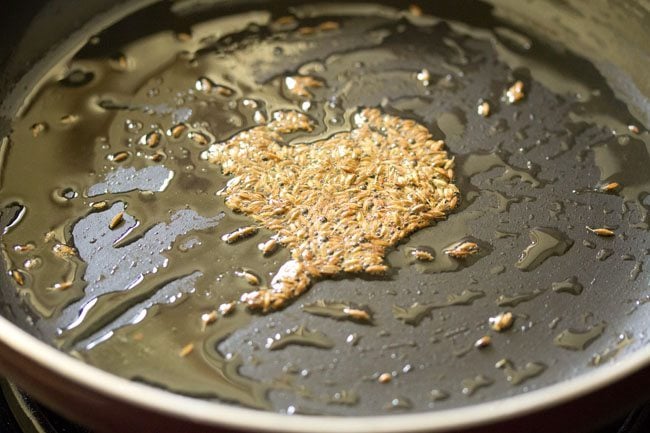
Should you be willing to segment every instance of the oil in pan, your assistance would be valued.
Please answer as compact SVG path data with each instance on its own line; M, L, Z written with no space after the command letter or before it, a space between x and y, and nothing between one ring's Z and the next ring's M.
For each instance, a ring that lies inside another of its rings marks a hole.
M628 329L619 317L636 312L647 300L647 286L639 277L647 257L648 133L614 94L596 68L578 56L553 48L492 16L482 5L448 20L414 4L405 10L390 4L301 4L275 2L269 9L196 10L159 2L96 34L37 90L3 143L2 214L12 216L2 239L10 275L45 339L70 354L110 372L187 395L286 413L353 415L432 410L473 404L522 393L564 380L567 371L585 372L644 342L643 327ZM365 167L374 145L384 153L369 162L388 169L385 173ZM416 154L419 143L439 155ZM371 213L382 206L398 211ZM340 261L318 261L340 254Z

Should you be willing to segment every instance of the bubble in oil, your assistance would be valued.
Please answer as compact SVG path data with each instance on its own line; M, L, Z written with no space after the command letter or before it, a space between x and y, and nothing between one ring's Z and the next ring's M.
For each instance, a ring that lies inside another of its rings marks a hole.
M95 74L91 71L86 71L79 69L74 69L67 74L64 78L59 81L60 84L65 87L81 87L86 85L93 81Z
M126 119L124 123L124 128L126 132L136 134L134 133L139 133L142 129L144 125L141 121L130 119Z

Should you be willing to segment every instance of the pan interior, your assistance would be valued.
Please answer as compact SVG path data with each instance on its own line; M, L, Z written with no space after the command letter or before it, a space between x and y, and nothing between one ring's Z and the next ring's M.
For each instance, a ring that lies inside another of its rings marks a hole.
M495 16L483 2L452 16L414 6L403 10L396 4L308 4L275 2L269 7L198 8L182 3L155 3L99 32L68 59L64 59L25 101L2 145L2 216L6 315L55 347L110 372L187 395L286 413L350 415L427 411L464 406L524 393L598 369L646 345L647 313L647 197L650 181L647 129L614 94L597 68L578 54L548 44ZM294 143L315 141L348 130L359 107L378 107L385 113L417 121L445 143L456 161L456 183L462 194L461 205L448 219L414 234L388 253L388 276L341 275L318 283L283 311L253 315L241 305L224 315L217 308L253 288L240 271L250 271L265 285L289 255L285 249L265 258L256 246L274 233L264 230L230 246L220 237L252 222L247 217L231 212L217 194L230 178L200 157L208 142L222 142L282 110L303 110L317 123L314 133L293 137ZM476 242L480 253L465 259L451 259L443 250L460 241ZM306 95L293 93L287 77L313 77L324 85L309 87ZM511 311L515 324L501 333L492 329L488 318ZM355 321L341 313L345 307L369 311L373 320ZM506 91L521 80L525 98L510 104ZM416 260L413 250L430 251L433 261ZM585 227L612 229L614 236L600 236ZM491 107L488 117L476 112L484 101ZM474 344L485 335L492 340L486 348Z

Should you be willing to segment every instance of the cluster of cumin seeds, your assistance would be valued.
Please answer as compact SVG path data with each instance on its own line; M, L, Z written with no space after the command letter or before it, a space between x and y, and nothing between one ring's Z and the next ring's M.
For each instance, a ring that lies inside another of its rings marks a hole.
M227 206L254 219L259 225L277 232L276 240L290 250L292 259L283 265L273 279L270 287L247 293L240 299L251 308L265 311L282 307L286 302L304 292L314 279L325 278L342 272L380 274L388 271L383 259L388 248L415 231L444 218L457 205L459 192L454 183L453 160L444 149L444 142L434 139L426 128L415 121L381 113L378 109L365 108L355 115L352 130L338 133L327 139L308 144L286 144L284 137L288 133L313 130L313 123L307 115L294 111L277 111L270 122L239 133L227 141L213 145L205 155L210 162L221 165L224 175L234 175L222 192Z

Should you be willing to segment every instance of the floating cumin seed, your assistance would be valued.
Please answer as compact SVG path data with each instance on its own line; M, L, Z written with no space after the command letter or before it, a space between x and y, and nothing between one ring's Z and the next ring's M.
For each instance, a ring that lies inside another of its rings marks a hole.
M379 383L385 384L391 382L392 378L392 375L389 373L382 373L377 379Z
M413 256L416 260L426 262L433 261L435 258L434 254L431 252L421 248L417 248L410 251L411 256Z
M229 233L222 235L221 239L228 244L232 244L240 241L250 237L256 234L258 230L255 226L246 226L245 227L241 227Z
M24 253L32 251L35 249L35 245L32 243L28 243L24 244L17 244L13 246L14 251L20 253Z
M233 95L235 91L230 88L222 85L218 85L216 88L216 92L220 94L222 96L228 97Z
M179 356L181 357L185 357L192 353L194 349L194 344L192 343L190 343L186 345L179 351Z
M602 192L608 192L608 193L612 192L616 192L621 187L620 183L616 182L610 182L599 186L600 187L598 189Z
M444 253L454 258L459 259L463 259L471 255L475 254L479 252L479 248L477 244L473 242L461 242L449 248L444 250Z
M258 244L258 248L262 253L264 256L268 256L274 253L277 249L279 245L279 244L276 239L271 238L265 242Z
M47 131L47 124L44 122L39 122L34 124L30 127L32 134L32 136L35 138L39 137L41 134Z
M213 310L208 313L201 314L202 330L205 330L208 325L212 324L217 321L218 315L217 310Z
M122 72L127 70L129 65L128 58L123 54L119 53L112 56L109 60L109 64L111 68L117 71L121 71Z
M258 277L252 272L246 269L245 269L234 272L236 276L243 278L248 284L255 286L259 285L260 283L259 277Z
M76 249L67 245L63 244L57 244L53 246L52 250L54 254L60 258L67 258L72 257L76 255Z
M10 271L10 274L13 279L19 286L23 286L25 284L25 280L24 277L20 271L14 269Z
M34 257L26 260L25 261L23 265L26 270L33 270L39 268L42 264L42 259L39 257Z
M488 102L484 101L480 102L477 108L477 112L480 116L484 117L488 117L490 114L490 110L491 108Z
M209 78L205 77L200 77L195 83L195 89L204 93L209 94L215 92L222 96L231 96L234 92L233 90L225 86L217 84Z
M189 138L198 144L204 146L210 143L210 140L205 134L198 132L193 131L188 134Z
M176 33L176 39L181 42L187 42L191 40L192 39L192 35L190 33L184 32L183 32Z
M474 346L479 349L484 348L490 345L491 343L491 337L487 335L480 338L475 342Z
M319 30L324 31L331 31L336 30L340 28L340 24L338 22L332 21L327 21L320 23L318 26Z
M343 313L347 315L349 317L355 320L363 321L367 322L371 321L371 317L369 313L366 311L361 309L357 309L348 307L343 308Z
M161 142L162 136L159 132L155 131L154 131L147 134L141 138L140 143L141 144L145 145L150 148L156 147Z
M129 156L129 153L125 151L121 151L113 154L109 156L109 159L114 162L122 162L126 160Z
M101 201L97 202L91 203L91 207L94 209L99 211L104 210L108 207L108 202L106 201Z
M121 211L114 215L113 218L110 220L109 225L109 229L113 230L120 226L124 221L124 213L125 212Z
M499 332L509 329L512 325L514 321L514 317L511 312L505 312L489 318L489 322L492 329Z
M606 228L592 228L586 225L586 229L595 234L602 237L610 237L615 236L615 232L613 230Z
M314 95L307 89L316 88L321 88L324 84L322 80L309 76L290 76L285 78L285 84L288 90L293 94L297 96L306 97L310 97Z
M200 77L195 83L195 89L202 92L206 93L210 93L216 86L216 84L210 79L206 77Z
M65 115L60 118L60 122L65 125L70 125L78 122L80 118L79 117L78 115L70 114L66 115Z
M159 162L163 160L165 157L166 156L164 152L160 150L157 150L153 155L149 156L150 159L155 162Z
M416 4L410 4L408 8L409 13L414 16L417 17L421 17L423 14L423 12L420 6Z
M508 103L512 104L517 102L524 98L525 94L524 93L524 84L522 81L518 80L507 90L506 94L506 98Z
M71 281L66 281L64 282L56 283L51 287L48 289L51 291L64 291L70 288L73 284Z
M235 308L236 304L235 302L231 302L229 303L225 303L221 304L218 308L219 313L223 316L225 316L233 312Z
M388 270L388 266L384 265L369 265L364 269L366 273L373 274L383 274L387 272Z
M416 76L417 80L423 83L423 85L427 86L429 85L431 76L429 71L427 70L429 69L422 69L422 70L418 72Z
M169 133L167 134L176 139L180 138L185 132L188 129L186 125L182 124L178 124L171 127L168 132Z

